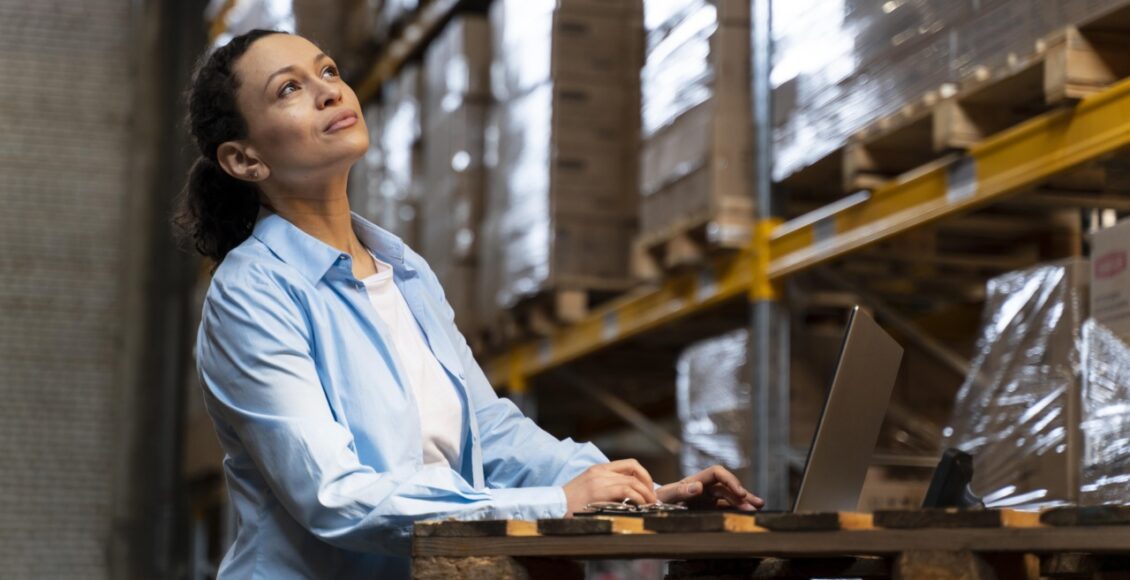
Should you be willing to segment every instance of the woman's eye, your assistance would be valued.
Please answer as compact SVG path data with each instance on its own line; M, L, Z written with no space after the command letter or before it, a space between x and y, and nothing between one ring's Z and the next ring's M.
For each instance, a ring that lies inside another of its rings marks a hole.
M279 97L286 96L295 90L297 90L297 85L293 82L287 82L280 88L279 93Z
M331 65L324 68L323 71L323 76L329 75L332 77L338 77L338 71L336 67Z

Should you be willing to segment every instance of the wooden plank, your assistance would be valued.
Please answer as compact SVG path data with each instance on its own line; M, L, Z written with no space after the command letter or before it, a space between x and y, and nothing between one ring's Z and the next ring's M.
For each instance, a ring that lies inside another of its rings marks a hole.
M1047 55L1045 61L1045 77L1044 90L1048 104L1082 99L1097 93L1130 74L1130 37L1124 34L1093 31L1082 31L1074 27L1068 27L1047 39Z
M644 516L643 521L644 529L659 533L697 533L720 532L765 532L765 528L757 527L754 516L730 512L716 512L712 513L693 513L689 514L671 513L662 513Z
M1040 519L1042 523L1052 526L1097 526L1130 525L1130 506L1121 506L1105 505L1101 506L1067 507L1053 508L1042 513Z
M879 510L874 513L874 523L875 527L894 529L949 528L1031 527L1040 526L1040 513L1008 509L995 510L925 509L917 510Z
M766 529L775 532L802 532L869 529L873 527L871 514L844 512L825 512L823 513L764 513L756 515L756 524Z
M583 517L548 519L538 520L537 525L538 532L542 535L599 535L637 533L652 533L644 528L643 518L633 517L605 516L587 516Z
M1048 552L1069 551L1095 553L1130 553L1130 527L1073 527L1059 528L1039 527L1035 528L987 528L838 531L795 533L739 533L719 532L688 534L630 534L599 536L478 537L468 538L438 537L416 537L413 546L414 554L422 556L500 555L593 558L657 557L666 559L713 557L751 558L761 556L797 556L888 555L911 550L923 550L997 552Z
M452 520L450 521L422 522L415 524L414 534L417 538L438 537L461 538L492 537L517 537L538 536L537 522L524 520L494 520L462 521Z

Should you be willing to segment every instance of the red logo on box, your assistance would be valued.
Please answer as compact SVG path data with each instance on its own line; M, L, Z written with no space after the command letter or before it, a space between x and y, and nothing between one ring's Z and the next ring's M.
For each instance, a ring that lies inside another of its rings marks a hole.
M1112 277L1124 271L1127 266L1127 254L1125 250L1119 250L1110 252L1094 261L1094 274L1095 278L1103 279Z

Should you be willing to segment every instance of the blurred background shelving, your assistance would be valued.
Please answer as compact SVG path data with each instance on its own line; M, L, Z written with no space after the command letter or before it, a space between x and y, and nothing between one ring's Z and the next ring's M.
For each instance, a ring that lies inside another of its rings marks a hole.
M81 576L211 578L235 530L221 471L222 454L199 393L191 349L210 266L176 250L168 236L168 215L193 155L179 122L191 64L203 51L255 27L306 34L334 57L361 100L372 146L349 176L352 209L404 239L427 259L442 282L460 327L494 386L554 435L593 441L612 458L636 457L662 482L722 462L780 509L795 492L852 305L869 310L907 349L860 505L861 510L917 505L941 448L958 445L978 456L977 489L1002 506L1125 500L1130 457L1124 434L1130 430L1129 227L1118 222L1130 212L1130 2L1123 0L229 0L39 3L0 1L0 62L13 77L31 58L58 73L38 96L0 106L9 146L0 149L0 194L6 202L0 294L0 390L13 404L1 406L0 532L0 562L18 578L92 571ZM45 557L54 521L84 533L59 557ZM662 565L602 564L601 577L661 577Z

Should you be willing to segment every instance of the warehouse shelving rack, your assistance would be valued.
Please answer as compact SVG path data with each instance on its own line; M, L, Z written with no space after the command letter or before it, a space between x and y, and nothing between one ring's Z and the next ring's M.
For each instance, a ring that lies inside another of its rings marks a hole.
M1073 167L1100 158L1130 144L1130 81L1125 81L1072 107L1052 111L990 138L961 155L955 155L910 172L870 193L861 193L784 223L776 219L762 220L749 247L732 256L717 259L700 270L671 277L649 290L628 295L595 310L586 318L543 339L522 344L489 361L486 371L496 386L521 389L531 377L670 322L691 316L722 301L773 294L772 288L790 276L913 229L1005 199Z
M969 147L905 173L871 190L840 199L788 221L778 218L765 182L758 184L762 215L747 246L735 253L712 257L696 268L675 273L594 308L580 321L555 329L547 335L512 346L484 361L484 370L496 389L523 393L535 378L609 351L628 342L717 312L719 308L745 301L752 305L753 349L752 360L770 368L754 377L754 394L763 408L756 419L767 424L759 437L761 457L785 457L789 453L772 445L787 445L787 418L771 418L772 409L787 411L787 371L777 372L789 357L771 344L788 343L787 314L780 302L782 284L790 278L883 241L1025 194L1050 178L1111 155L1130 144L1130 80L1125 80L1082 100L1048 111ZM435 0L425 3L419 12L381 52L357 89L362 102L377 97L382 83L394 76L405 62L419 54L439 29L465 3L458 0ZM760 473L754 484L767 498L783 501L787 494L787 468ZM768 41L767 20L759 35L756 15L767 15L768 0L755 0L754 44Z

